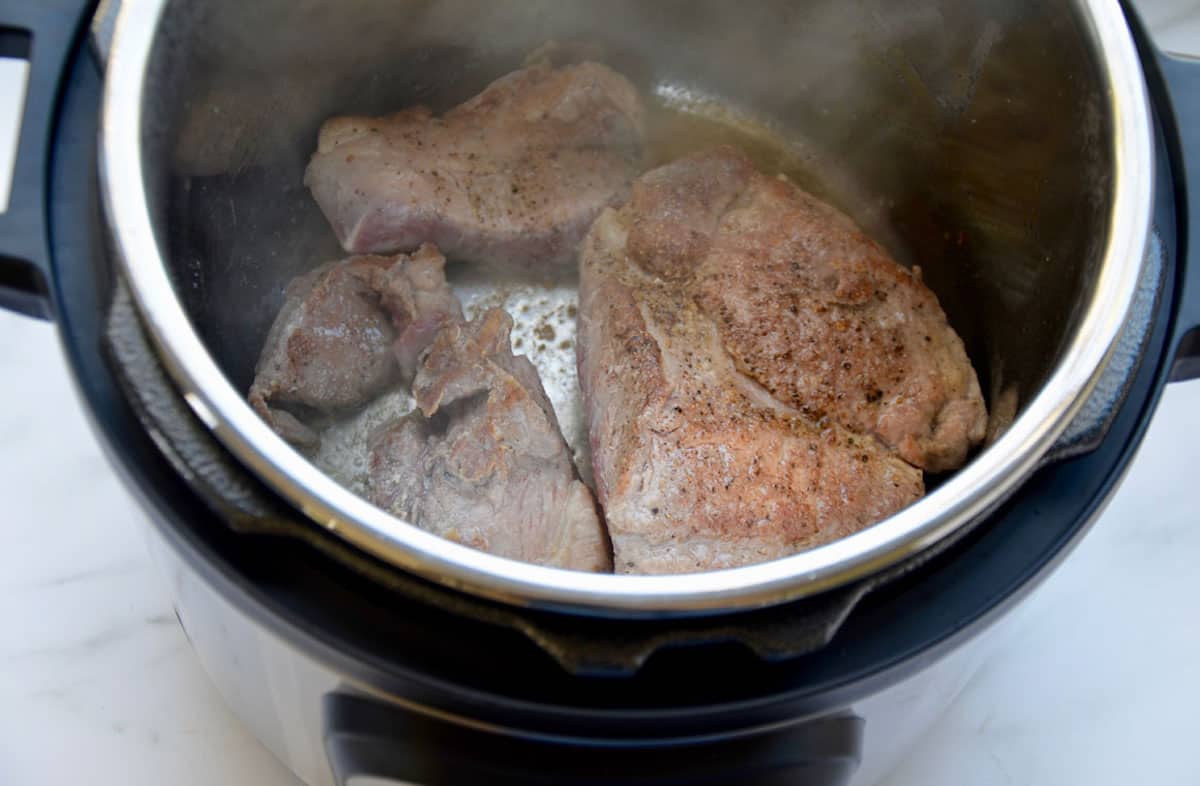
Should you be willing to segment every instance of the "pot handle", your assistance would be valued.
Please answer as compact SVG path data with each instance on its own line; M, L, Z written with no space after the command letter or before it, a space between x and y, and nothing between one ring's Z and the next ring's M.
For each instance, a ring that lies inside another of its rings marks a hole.
M1159 70L1167 101L1163 102L1170 107L1173 134L1168 133L1168 145L1177 179L1176 195L1178 215L1179 237L1178 261L1184 271L1180 281L1179 305L1172 337L1175 358L1170 377L1171 382L1200 378L1200 58L1158 53Z
M845 786L860 762L864 720L846 712L719 740L664 739L588 740L505 729L487 730L347 692L334 691L324 698L325 748L338 786L364 781L382 785L457 786L461 784L597 786L614 783L654 786L670 784L746 784L750 786L781 786L800 783L815 786Z
M24 96L23 115L20 106L15 107L21 117L7 211L0 205L0 306L26 315L48 319L53 314L49 292L51 273L48 230L47 177L50 170L53 135L62 80L91 14L94 0L0 0L0 57L28 61L27 69L5 67L3 88Z

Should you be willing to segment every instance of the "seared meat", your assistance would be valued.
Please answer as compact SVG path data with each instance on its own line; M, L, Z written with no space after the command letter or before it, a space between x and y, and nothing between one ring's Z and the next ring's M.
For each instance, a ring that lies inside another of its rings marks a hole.
M323 415L339 413L362 405L400 379L405 363L411 376L416 354L428 344L439 326L448 318L462 319L461 309L443 276L444 259L433 247L423 247L411 257L359 256L321 266L288 284L284 303L269 332L248 397L253 407L282 437L303 447L312 447L319 441L310 421Z
M405 261L401 264L395 264L375 275L372 282L381 299L383 307L391 315L397 335L393 348L404 382L411 381L416 372L419 354L431 343L443 325L449 321L461 321L463 317L461 304L447 283L444 271L446 259L435 246L423 245L409 258L397 257Z
M449 323L438 334L423 359L412 386L418 409L378 436L371 449L368 484L371 502L435 534L497 555L562 568L597 571L611 568L609 547L590 492L577 477L553 411L535 369L525 356L513 356L510 347L511 318L502 310L494 308L470 323Z
M339 262L330 262L292 281L285 291L285 301L268 334L248 397L251 404L285 439L309 447L319 438L303 421L313 415L347 409L364 402L391 384L398 374L390 346L396 335L372 285L372 278L392 265L393 260L383 257L355 257Z
M598 495L608 518L618 572L676 572L728 567L778 557L852 533L894 512L923 495L922 468L940 472L958 466L984 435L987 417L974 370L934 296L914 273L902 269L842 214L781 178L763 176L736 150L725 148L676 161L638 179L627 207L601 215L583 244L579 357Z
M626 79L598 63L584 63L557 69L538 64L496 80L480 94L439 118L420 105L386 117L338 117L325 122L304 179L347 251L363 253L412 249L422 242L435 242L447 255L513 269L572 264L578 242L603 207L624 201L642 155L642 110L636 90Z
M580 304L579 362L598 496L606 515L618 573L677 573L732 567L781 557L849 534L918 499L923 493L922 473L896 457L870 436L856 436L829 419L818 423L780 401L739 370L723 346L722 332L676 275L660 275L671 263L669 250L649 265L632 256L638 216L630 208L602 213L583 244ZM759 315L769 325L781 318L771 311ZM682 232L675 250L694 241ZM664 234L662 249L674 240ZM693 220L680 214L680 225Z
M630 227L628 250L636 264L687 292L717 327L722 343L740 370L786 404L818 422L827 418L856 433L873 435L911 464L936 473L956 468L985 436L987 417L978 382L959 337L949 325L935 295L921 281L919 268L907 272L841 213L785 180L759 174L738 151L725 148L683 159L645 175L634 185L632 201L622 212Z

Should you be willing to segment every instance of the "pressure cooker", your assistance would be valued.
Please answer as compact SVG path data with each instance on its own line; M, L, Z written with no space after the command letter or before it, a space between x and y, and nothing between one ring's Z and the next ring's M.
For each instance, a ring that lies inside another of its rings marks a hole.
M307 783L875 783L954 696L1002 630L1006 613L1066 558L1123 478L1166 382L1200 375L1200 257L1188 231L1200 221L1200 64L1156 51L1131 9L1107 0L1049 2L820 0L731 5L717 0L600 3L587 0L263 0L125 0L121 3L0 1L0 54L30 62L10 206L0 218L0 305L55 322L84 406L109 457L148 514L147 534L193 648L227 702L266 745ZM582 48L631 78L648 97L687 94L760 119L828 175L829 196L904 262L919 265L965 343L993 409L1002 396L1015 403L1011 419L963 469L932 484L924 500L853 536L763 565L677 576L591 575L517 563L438 538L380 511L320 471L260 421L243 398L286 281L340 252L301 181L320 123L335 113L378 114L419 102L441 110L460 102L549 42Z

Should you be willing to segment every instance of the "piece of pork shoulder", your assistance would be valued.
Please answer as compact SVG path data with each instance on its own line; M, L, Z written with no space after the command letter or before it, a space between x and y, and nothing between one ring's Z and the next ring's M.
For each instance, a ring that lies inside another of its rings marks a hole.
M446 259L434 245L424 244L401 264L395 264L375 274L371 284L380 297L382 306L391 316L396 335L392 350L400 369L401 380L407 385L416 374L420 353L431 344L440 329L449 322L464 320L461 304L446 281L445 270Z
M783 403L818 421L828 418L853 432L873 435L913 465L940 473L960 466L985 434L988 419L975 371L933 292L922 283L919 268L908 272L845 215L782 178L763 175L736 149L725 147L679 160L640 177L621 216L629 226L628 250L636 265L686 291L717 327L723 345L740 369Z
M248 396L249 403L284 438L302 448L311 448L320 443L315 424L330 415L342 414L364 404L415 371L415 358L446 320L462 318L461 307L444 278L444 257L429 245L410 256L359 256L323 265L293 280L286 289L284 303L268 334Z
M574 264L577 244L601 209L627 200L630 181L638 174L642 156L643 111L636 89L622 76L602 65L588 62L557 68L538 64L500 78L475 97L439 117L423 106L410 108L385 117L335 117L324 124L304 179L346 250L355 253L406 251L424 242L434 242L447 255L510 270L537 271Z
M368 495L372 503L430 532L489 553L548 566L589 571L611 570L610 548L590 491L578 478L553 411L533 365L526 357L513 355L510 348L511 318L502 309L492 309L472 322L446 324L425 354L412 386L418 409L376 436L369 456Z
M869 436L857 436L831 420L818 423L780 401L740 371L726 351L718 327L683 286L645 269L630 253L634 215L610 210L599 217L583 245L580 301L579 366L597 489L613 545L615 570L621 573L682 573L734 567L782 557L848 535L917 500L923 493L922 474Z

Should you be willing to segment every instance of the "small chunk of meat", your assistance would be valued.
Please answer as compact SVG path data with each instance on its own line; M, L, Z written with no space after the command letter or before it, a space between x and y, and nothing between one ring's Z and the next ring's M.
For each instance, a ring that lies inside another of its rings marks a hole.
M447 255L510 270L527 271L573 264L579 241L601 209L624 201L642 160L643 110L636 89L623 77L603 65L587 62L556 69L543 64L516 71L492 83L482 93L438 118L426 107L413 107L385 117L338 117L325 122L304 179L347 252L361 253L411 250L424 242L436 243Z
M937 473L957 468L985 435L988 418L975 371L932 291L921 282L920 269L905 270L843 214L784 179L762 175L738 150L723 148L679 160L645 175L634 185L632 200L624 211L631 223L629 246L632 257L649 272L679 284L717 326L724 346L740 369L783 403L818 421L828 418L853 432L875 436L911 464Z
M510 348L511 318L502 309L493 309L470 323L448 323L437 335L421 363L412 388L419 409L381 433L371 446L367 494L374 504L415 525L446 538L497 555L549 566L589 571L610 570L610 548L590 491L578 478L554 414L535 369L527 358L513 355Z
M639 266L630 253L632 212L608 211L597 220L583 246L580 299L579 368L597 488L613 544L615 570L620 573L683 573L734 567L782 557L853 533L916 500L923 494L922 473L895 456L871 437L855 435L834 422L817 423L778 400L739 370L723 346L721 332L684 288Z
M395 264L375 275L372 280L373 287L380 295L383 307L391 315L397 336L392 347L404 382L411 381L416 372L420 353L431 343L442 326L451 321L463 321L462 305L447 283L444 270L446 259L435 246L425 244L402 264Z
M248 395L250 404L282 437L302 448L312 448L320 441L313 422L361 406L403 378L406 364L411 375L416 356L446 319L462 319L461 308L443 276L444 258L430 245L411 256L358 256L321 266L293 280L285 291L285 301L267 336Z

